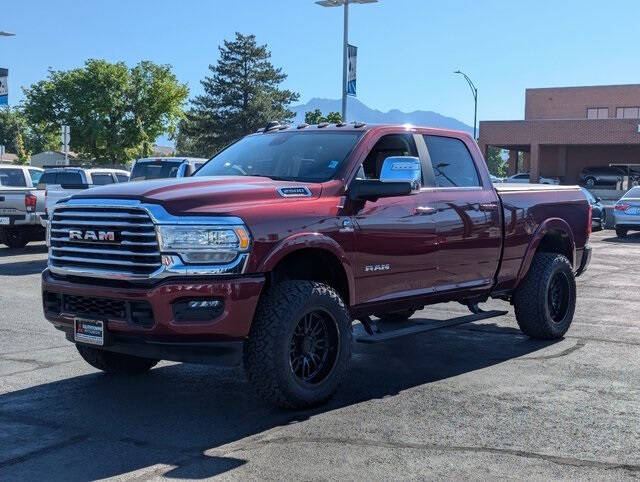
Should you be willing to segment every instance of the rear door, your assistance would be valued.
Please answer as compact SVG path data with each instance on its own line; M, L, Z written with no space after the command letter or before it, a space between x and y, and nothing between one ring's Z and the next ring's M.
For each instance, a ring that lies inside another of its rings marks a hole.
M435 217L438 249L437 262L436 291L441 292L457 289L465 289L486 287L491 284L499 263L502 239L500 209L498 197L488 177L483 179L464 140L460 138L435 135L423 135L435 180L435 187L421 190L421 205L436 210Z

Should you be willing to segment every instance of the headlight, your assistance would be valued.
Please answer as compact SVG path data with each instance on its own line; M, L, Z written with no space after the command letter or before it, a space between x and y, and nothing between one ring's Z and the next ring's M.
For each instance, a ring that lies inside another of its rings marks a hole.
M248 250L250 242L248 231L242 226L194 226L158 225L160 249L164 254L171 253L178 254L185 263L196 263L209 264L226 263L235 259L239 253Z

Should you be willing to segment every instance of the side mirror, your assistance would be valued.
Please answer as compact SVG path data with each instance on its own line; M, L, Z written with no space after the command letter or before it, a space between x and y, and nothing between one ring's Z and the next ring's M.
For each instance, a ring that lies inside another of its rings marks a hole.
M595 202L598 203L602 202L601 201L601 198L596 196L595 198Z
M187 177L191 175L191 167L188 162L183 162L178 168L176 176L178 178Z
M422 182L422 175L421 164L419 158L410 156L393 156L385 159L380 174L380 181L384 183L391 182L405 182L410 184L412 193L419 192Z
M349 199L353 201L376 201L380 198L391 197L406 196L412 194L412 185L408 182L387 182L379 180L355 179L349 187L348 192Z

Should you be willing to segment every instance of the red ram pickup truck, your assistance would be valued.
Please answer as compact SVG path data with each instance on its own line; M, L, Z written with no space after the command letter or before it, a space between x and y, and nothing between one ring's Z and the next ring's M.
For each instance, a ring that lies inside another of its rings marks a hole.
M490 296L512 303L520 329L532 338L562 338L572 322L576 299L575 279L589 264L590 206L578 186L493 185L478 146L467 133L409 126L370 126L359 123L293 127L273 125L228 146L188 178L116 184L86 190L55 206L48 229L49 262L41 277L44 315L72 341L86 362L105 372L132 373L147 371L162 359L196 363L242 364L261 398L282 407L309 407L328 400L347 372L354 339L367 344L507 313L478 309ZM471 314L443 321L411 320L413 313L427 305L454 300L468 305Z

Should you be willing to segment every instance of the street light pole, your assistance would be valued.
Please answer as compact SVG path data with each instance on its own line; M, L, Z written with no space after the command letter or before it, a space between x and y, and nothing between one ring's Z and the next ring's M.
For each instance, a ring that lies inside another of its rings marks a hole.
M342 109L341 113L342 117L342 122L347 122L347 87L348 75L347 71L348 43L348 34L349 12L349 0L344 0L344 20L343 43L343 58L342 103Z
M344 10L344 22L343 45L343 57L342 102L342 121L347 123L347 95L348 73L348 39L349 5L356 3L362 4L369 3L375 3L379 0L319 0L315 3L324 7L336 7L343 6Z
M468 83L473 95L474 99L474 124L473 128L474 132L474 140L477 140L476 134L477 114L477 104L478 90L472 81L464 72L458 70L453 73L456 74L460 74L465 78Z

